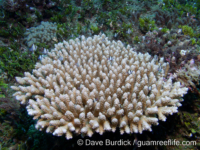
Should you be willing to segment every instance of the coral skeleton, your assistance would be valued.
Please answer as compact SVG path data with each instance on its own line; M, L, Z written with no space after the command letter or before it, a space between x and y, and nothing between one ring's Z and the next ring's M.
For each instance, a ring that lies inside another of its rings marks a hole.
M121 41L109 41L104 34L86 38L83 36L74 40L64 41L61 43L55 44L55 48L48 52L48 56L43 58L40 63L36 64L32 74L27 72L24 73L25 77L16 77L17 82L22 86L12 86L12 89L18 91L13 95L23 104L27 104L27 110L29 115L34 116L34 119L38 119L35 127L40 130L44 130L57 136L65 135L67 139L71 139L76 134L81 134L91 137L95 132L102 134L106 131L110 131L114 132L118 126L121 134L126 133L142 133L144 129L151 131L151 125L158 125L159 120L165 121L168 114L176 113L179 106L181 106L182 96L187 93L188 88L180 86L180 82L172 83L172 78L164 79L170 65L164 62L164 58L152 57L147 53L144 54L135 52L130 45L124 46Z

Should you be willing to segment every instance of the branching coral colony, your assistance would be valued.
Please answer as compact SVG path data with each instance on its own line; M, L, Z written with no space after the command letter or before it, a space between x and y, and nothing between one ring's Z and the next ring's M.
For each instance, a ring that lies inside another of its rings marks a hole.
M151 131L151 124L157 125L159 120L166 121L166 115L176 113L182 99L180 98L189 90L185 87L181 87L180 82L172 83L171 79L165 79L169 65L163 62L163 57L159 61L155 57L153 60L148 53L143 54L134 52L130 46L125 47L121 41L110 41L103 33L102 35L86 38L82 35L81 40L77 38L68 42L58 43L52 51L48 53L48 57L42 58L41 63L37 63L33 71L33 75L25 71L25 77L16 77L17 82L25 86L12 86L12 89L17 91L14 95L23 105L28 101L28 107L27 105L28 114L34 116L34 119L38 119L36 128L40 130L44 129L54 135L59 136L65 134L67 139L73 138L73 133L91 136L96 132L102 134L106 131L115 131L119 126L121 134L125 133L142 133L143 129Z

